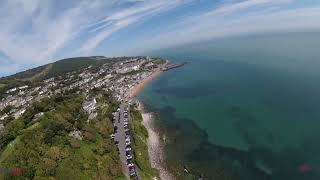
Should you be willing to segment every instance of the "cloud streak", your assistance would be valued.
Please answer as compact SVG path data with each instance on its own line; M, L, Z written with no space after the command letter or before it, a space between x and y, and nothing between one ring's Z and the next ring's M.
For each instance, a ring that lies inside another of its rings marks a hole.
M6 0L0 3L0 27L0 53L5 55L12 63L22 67L28 65L40 65L51 61L56 57L64 56L59 53L64 49L73 46L73 52L69 54L82 55L92 53L97 46L111 35L120 30L131 25L142 22L147 19L160 13L165 12L187 2L179 0L164 0L160 1L154 0L124 0L120 1L116 0L94 0L90 1L82 0L72 2L68 1L59 4L58 1L51 0L47 1L35 0L26 1L22 0Z
M139 55L152 50L188 43L196 42L237 35L256 33L300 31L311 30L320 30L320 3L304 4L297 0L227 0L223 1L201 0L96 0L89 1L85 0L72 0L68 1L56 0L43 1L39 0L2 0L0 4L0 56L3 56L0 60L0 75L8 74L27 67L41 65L62 57L71 56L92 55L96 53L98 48L107 49L111 46L116 47L117 53L125 55L132 54ZM122 30L130 30L130 33L120 37L115 35L121 34ZM115 44L108 43L111 38L116 36ZM126 40L134 36L137 42L130 42ZM152 33L146 30L152 24ZM161 22L154 21L161 16ZM203 6L199 9L199 3ZM122 44L127 45L122 48Z
M320 18L320 6L308 7L301 7L289 9L285 9L284 7L296 3L292 0L249 0L235 3L228 3L193 17L186 18L181 22L177 24L172 28L164 33L145 41L143 47L138 47L133 51L145 52L182 44L205 41L214 39L239 35L260 33L281 32L291 32L315 30L320 30L320 23L318 22ZM153 44L157 44L157 48L150 48L146 49L145 47L154 47ZM163 41L163 39L170 39L170 41Z

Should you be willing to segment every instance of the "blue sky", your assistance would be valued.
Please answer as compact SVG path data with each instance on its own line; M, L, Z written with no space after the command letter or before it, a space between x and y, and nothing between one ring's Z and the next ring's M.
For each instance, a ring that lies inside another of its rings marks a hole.
M1 0L0 8L0 76L8 75L26 69L48 63L66 57L96 55L114 56L131 55L147 55L150 51L189 43L198 42L238 35L244 35L260 33L301 31L320 31L320 0L314 0L89 0L45 0Z

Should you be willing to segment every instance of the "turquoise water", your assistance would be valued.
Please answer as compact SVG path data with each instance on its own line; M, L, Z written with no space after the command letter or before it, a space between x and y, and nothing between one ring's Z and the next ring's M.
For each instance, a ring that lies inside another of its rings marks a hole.
M174 61L189 61L188 65L164 73L149 84L139 96L149 110L157 114L156 123L160 133L166 136L166 145L165 149L167 165L179 179L195 179L203 174L206 179L320 179L320 131L320 76L318 70L320 66L314 58L320 59L320 55L317 49L320 45L320 39L317 33L299 34L244 37L187 46L161 52L160 55L168 57ZM192 175L182 173L184 165L189 169Z

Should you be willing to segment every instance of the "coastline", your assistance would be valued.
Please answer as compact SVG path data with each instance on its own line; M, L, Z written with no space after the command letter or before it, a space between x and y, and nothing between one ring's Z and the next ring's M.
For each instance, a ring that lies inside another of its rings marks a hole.
M159 134L156 132L153 121L154 119L153 114L150 112L145 112L143 105L140 101L139 103L139 107L138 108L141 113L143 121L142 123L145 128L146 128L148 132L148 137L149 135L147 142L149 157L151 167L157 169L159 173L160 179L165 180L173 180L172 176L168 170L164 167L164 161L163 144L160 139Z
M153 79L159 75L163 72L161 69L157 69L151 73L152 74L142 80L141 82L129 90L128 95L131 98L133 98L141 92L147 83L148 83Z
M146 85L156 77L160 75L163 72L160 68L152 72L152 74L145 78L138 84L129 90L128 95L131 98L135 98L138 103L138 105L137 109L140 113L142 117L142 125L147 129L148 135L147 143L149 159L152 168L155 168L159 173L160 179L165 180L173 180L172 176L166 168L164 166L163 160L164 162L163 153L163 146L160 140L159 134L157 133L153 124L153 116L151 112L145 112L145 110L142 102L136 99L135 97L143 90ZM167 64L168 62L164 63Z

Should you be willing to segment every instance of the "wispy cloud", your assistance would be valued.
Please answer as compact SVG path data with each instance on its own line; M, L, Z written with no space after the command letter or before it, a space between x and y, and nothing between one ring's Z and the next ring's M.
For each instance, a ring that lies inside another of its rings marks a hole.
M56 0L1 0L0 5L0 53L4 58L0 59L0 75L7 74L22 68L48 63L58 57L75 56L94 54L99 47L114 46L108 42L112 37L117 37L115 47L118 47L116 54L122 53L126 54L141 53L150 50L182 44L242 34L259 33L278 31L291 31L320 29L320 3L310 3L306 5L297 0L227 0L223 1L203 0L85 0L72 0L68 1ZM124 37L114 36L124 30L130 30L135 27L138 31L132 31ZM127 38L132 36L139 40L122 48L120 44L127 44ZM152 33L144 32L150 25L152 23ZM160 17L163 24L154 21ZM204 6L211 4L210 6L198 8L200 3ZM140 35L136 33L140 30ZM177 13L177 17L173 18Z
M172 28L157 36L145 41L143 47L138 47L133 51L138 52L144 52L181 44L204 41L211 40L217 38L227 37L237 35L256 33L281 32L288 32L312 30L320 30L320 25L319 21L320 17L320 4L312 7L300 7L286 8L286 6L292 6L297 2L293 0L244 0L246 1L235 2L231 2L218 6L207 12L201 13L197 16L189 17L178 23ZM152 47L150 44L157 44L157 47ZM170 41L163 41L163 39L170 39ZM147 49L144 47L151 47Z
M93 30L97 31L102 30L98 32L84 44L80 50L84 52L89 52L95 49L99 43L107 38L114 33L128 26L136 23L140 23L146 20L151 18L153 16L158 14L172 9L178 6L191 1L191 0L184 1L178 0L164 0L160 1L141 1L141 3L136 6L133 6L108 16L96 23L100 25Z
M89 1L85 0L73 1L58 1L50 0L48 1L34 0L27 1L23 0L5 0L0 3L0 52L12 61L12 64L17 64L21 66L33 64L36 65L47 63L57 56L64 48L74 46L74 55L81 55L92 52L99 44L111 35L121 29L136 23L141 22L159 13L167 11L189 1L173 0L124 0L120 1L116 0L95 0Z

